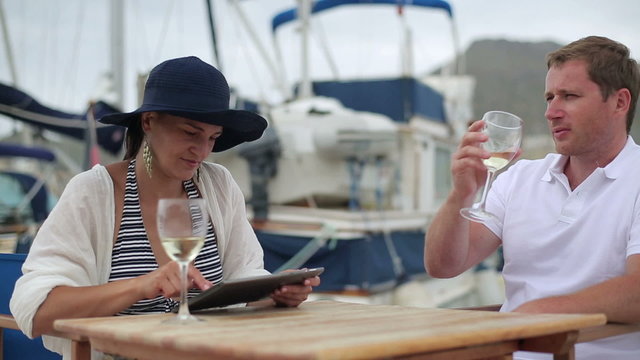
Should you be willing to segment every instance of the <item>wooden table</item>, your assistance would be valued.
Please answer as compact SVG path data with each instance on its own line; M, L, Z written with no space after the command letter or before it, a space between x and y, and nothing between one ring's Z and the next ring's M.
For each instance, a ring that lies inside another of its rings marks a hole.
M246 308L222 309L197 314L206 321L192 325L170 325L160 323L174 314L56 320L54 326L60 335L74 339L74 359L89 359L90 349L140 359L194 359L361 359L368 358L443 359L509 359L513 352L521 349L540 350L569 354L577 337L578 330L605 324L607 318L602 314L578 315L541 315L430 308L418 308L384 305L368 305L330 301L305 302L298 308Z

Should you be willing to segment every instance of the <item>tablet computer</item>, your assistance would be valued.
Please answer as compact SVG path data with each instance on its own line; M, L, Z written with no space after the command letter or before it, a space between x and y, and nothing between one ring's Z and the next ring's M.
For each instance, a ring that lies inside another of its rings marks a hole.
M198 310L226 306L241 303L245 303L259 300L264 298L283 285L296 284L302 283L305 279L319 275L324 271L324 267L319 268L305 269L283 272L275 274L266 275L251 277L229 280L218 283L196 296L189 299L189 310ZM177 307L172 310L177 312Z

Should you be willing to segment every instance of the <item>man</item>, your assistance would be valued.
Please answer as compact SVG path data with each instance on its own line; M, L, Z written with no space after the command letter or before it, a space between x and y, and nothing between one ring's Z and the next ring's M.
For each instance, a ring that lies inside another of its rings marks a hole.
M490 154L479 146L488 139L481 131L482 121L472 123L452 160L453 188L428 230L425 247L425 267L432 276L448 278L466 271L503 246L505 264L503 270L507 298L501 310L534 313L605 313L610 322L640 322L640 148L628 134L632 123L640 85L638 67L624 45L603 37L589 36L548 54L545 97L547 104L546 117L558 154L550 154L539 160L520 160L495 180L487 200L487 210L497 215L497 219L478 223L468 221L459 215L460 208L470 206L486 175L486 169L482 162ZM636 333L578 345L577 359L640 359L640 334ZM550 358L540 354L519 353L522 359Z

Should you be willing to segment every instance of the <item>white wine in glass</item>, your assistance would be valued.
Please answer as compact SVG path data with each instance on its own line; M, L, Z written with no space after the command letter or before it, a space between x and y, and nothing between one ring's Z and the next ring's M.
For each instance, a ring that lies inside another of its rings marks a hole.
M470 207L461 209L460 214L465 218L472 221L481 222L495 217L495 215L485 210L486 197L491 186L496 171L505 167L515 156L520 146L522 135L522 131L523 121L518 116L502 111L489 111L483 115L484 127L482 131L488 136L488 140L482 144L483 148L491 153L491 157L482 161L487 169L487 177L482 192L480 200Z
M204 244L204 238L195 236L191 237L168 237L161 240L165 251L170 258L175 261L183 261L190 262L195 258L203 246Z
M162 245L168 256L179 264L181 275L181 294L178 315L165 322L184 324L200 320L189 313L187 298L188 289L187 274L189 263L194 260L204 245L204 239L206 235L208 226L208 219L206 204L204 199L159 199L157 213L157 226Z
M482 161L487 168L491 168L497 171L501 169L507 165L515 155L515 152L497 152L495 153L491 153L491 157Z

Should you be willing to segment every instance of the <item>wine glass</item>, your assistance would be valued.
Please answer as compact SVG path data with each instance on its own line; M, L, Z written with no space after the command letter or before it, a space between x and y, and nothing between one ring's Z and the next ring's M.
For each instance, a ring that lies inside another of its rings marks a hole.
M195 258L203 246L208 226L208 217L206 204L204 199L159 199L157 213L157 226L162 245L168 256L179 264L181 275L181 291L178 315L166 321L167 322L183 324L201 320L190 314L187 301L187 294L188 290L187 275L189 263Z
M483 115L484 127L483 132L488 135L488 140L482 144L483 148L491 153L491 157L483 160L484 164L487 169L487 176L480 200L470 207L461 209L460 214L468 220L480 222L497 217L485 209L486 198L496 172L504 167L515 157L521 142L523 120L517 116L507 112L499 111L489 111Z

